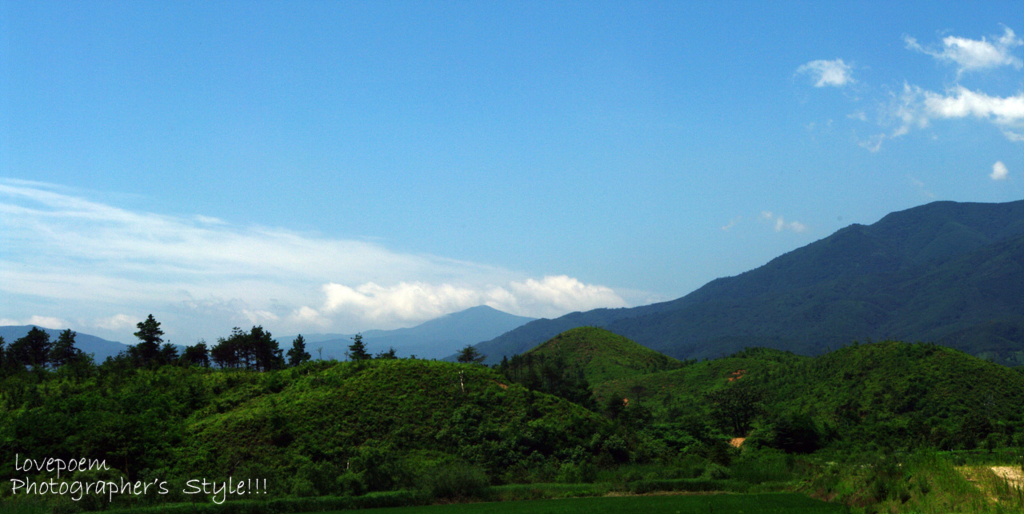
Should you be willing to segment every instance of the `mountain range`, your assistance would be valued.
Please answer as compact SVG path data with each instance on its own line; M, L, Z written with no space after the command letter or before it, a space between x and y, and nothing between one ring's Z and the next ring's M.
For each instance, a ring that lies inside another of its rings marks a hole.
M468 345L488 340L531 321L536 318L516 316L485 306L477 306L459 312L448 314L413 327L391 330L371 330L362 333L364 342L371 353L379 353L393 347L399 357L415 356L426 359L442 358ZM315 358L343 360L348 347L352 342L352 335L338 334L303 334L307 345L306 350ZM83 333L76 332L76 346L84 352L93 354L95 362L101 363L109 356L113 356L126 349L127 345ZM35 325L19 326L0 326L0 335L9 344L26 335ZM289 350L296 336L275 337L283 351ZM48 332L52 341L56 341L61 330L36 327ZM185 349L178 345L179 352Z
M448 314L413 327L391 330L369 330L361 334L369 352L374 354L394 348L399 357L415 356L426 359L443 358L466 346L489 340L534 320L533 318L512 315L486 306L477 306L459 312ZM348 334L311 334L303 336L307 343L307 351L314 357L344 359L354 335ZM289 348L296 335L277 338L282 348Z
M536 320L475 347L493 364L503 357L522 353L562 332L580 326L601 327L673 357L683 359L720 357L748 347L768 347L812 356L857 341L891 339L932 342L1005 364L1024 364L1024 201L994 204L943 202L892 213L870 226L854 224L820 240L776 258L761 267L736 276L716 279L680 299L633 308L603 309L572 313L558 318Z
M107 340L92 335L76 332L75 346L87 354L92 354L95 362L102 363L108 356L114 356L128 348L126 344ZM51 342L56 342L62 330L50 329L31 325L23 326L0 326L0 335L5 341L8 346L15 341L25 336L33 328L38 328L49 334Z
M886 339L933 342L1004 364L1024 365L1024 201L994 204L945 202L933 203L889 214L873 225L850 225L827 237L773 259L765 265L733 277L719 278L676 300L637 307L576 312L553 319L536 319L511 315L483 305L441 317L410 328L362 332L368 351L375 354L394 347L399 356L454 359L453 353L472 343L491 365L506 356L518 355L569 329L586 326L603 328L677 359L717 358L750 347L765 347L814 356L854 342ZM312 357L344 359L352 334L303 334ZM100 361L124 349L124 345L79 332L77 345ZM0 333L9 344L24 335L32 326L0 327ZM282 348L289 348L295 336L277 337ZM59 331L47 329L55 341Z

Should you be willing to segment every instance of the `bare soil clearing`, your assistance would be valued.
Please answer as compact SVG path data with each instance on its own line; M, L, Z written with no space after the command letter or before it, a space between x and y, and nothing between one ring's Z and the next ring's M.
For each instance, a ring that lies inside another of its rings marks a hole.
M1012 466L994 466L990 468L996 475L1008 481L1011 486L1018 487L1024 487L1024 471L1020 467Z

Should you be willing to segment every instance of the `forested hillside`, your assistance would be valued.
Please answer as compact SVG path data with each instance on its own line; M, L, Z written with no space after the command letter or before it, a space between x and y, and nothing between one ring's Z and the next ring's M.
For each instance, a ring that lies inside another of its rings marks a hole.
M167 496L103 498L95 495L67 505L70 510L192 501L181 486L193 478L267 480L264 493L273 498L356 497L374 491L414 491L409 501L470 496L489 486L543 482L590 483L602 476L618 476L637 465L653 470L648 481L619 488L700 488L744 490L770 476L743 470L743 459L761 459L762 452L850 454L934 450L1003 449L1024 446L1024 372L935 345L888 342L852 345L812 358L772 349L751 348L721 359L678 361L594 326L571 330L494 367L399 358L383 353L374 358L353 340L350 362L311 361L293 348L288 359L260 347L270 336L259 327L221 340L213 350L238 352L232 367L194 359L195 346L174 361L143 346L160 328L152 318L140 323L140 343L121 356L98 365L73 349L73 333L65 331L44 359L28 366L22 361L45 337L40 330L4 347L0 378L0 458L6 462L88 458L106 461L110 470L74 472L67 478L79 481L166 481L170 486ZM51 479L47 473L6 467L0 475L5 482ZM793 469L767 453L775 476L795 477ZM739 438L746 439L742 450L729 446ZM728 481L731 472L747 481Z

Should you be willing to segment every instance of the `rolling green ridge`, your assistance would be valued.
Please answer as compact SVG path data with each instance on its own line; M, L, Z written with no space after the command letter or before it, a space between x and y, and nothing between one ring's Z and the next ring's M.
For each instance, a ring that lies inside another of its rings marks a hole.
M289 376L282 374L279 393L253 398L238 406L216 401L196 414L196 421L187 427L185 455L200 455L212 441L219 451L216 459L206 461L209 473L230 471L232 462L240 461L257 468L273 464L294 470L314 461L346 462L357 456L361 448L378 448L393 452L417 452L437 459L460 458L494 471L506 469L536 452L546 457L583 442L589 443L604 421L599 416L574 404L503 383L503 377L485 367L416 360L382 360L355 365L340 363L321 369L297 370Z
M14 459L83 458L105 459L112 470L102 475L109 478L185 480L190 477L268 479L275 495L353 494L419 486L425 477L449 474L486 477L485 484L530 480L539 473L552 479L564 465L600 459L612 463L628 458L637 437L617 433L614 424L598 414L564 400L509 383L500 374L483 366L408 359L376 359L357 362L318 361L283 370L263 372L170 366L147 369L128 369L108 363L90 370L25 371L3 378L0 396L0 481L22 476L13 472Z
M717 279L678 300L629 309L603 309L571 314L552 320L537 320L476 347L489 358L489 363L520 353L568 329L584 325L602 327L678 359L723 357L747 347L768 347L813 356L852 342L885 339L934 342L1008 364L1024 364L1024 237L1024 201L997 204L938 202L890 214L871 226L852 225L818 241L779 257L761 267L733 277Z
M885 342L849 345L812 358L770 348L749 348L720 359L679 361L598 327L572 329L497 367L411 359L372 359L348 362L314 361L279 370L218 369L178 365L129 366L123 361L8 372L0 378L0 463L0 502L10 500L11 479L46 479L53 475L13 470L14 459L105 459L112 470L70 473L72 480L168 480L172 491L164 497L90 497L76 503L62 497L49 499L60 512L174 505L175 512L189 512L191 500L198 500L207 512L219 512L213 493L192 498L181 491L186 479L266 479L267 498L240 497L236 512L298 512L336 506L410 505L473 498L525 498L661 491L793 491L825 479L824 490L848 490L850 502L866 505L908 497L910 475L896 471L880 485L863 466L889 466L886 455L985 449L994 455L1024 448L1024 368L1011 368L933 344ZM854 459L843 471L853 482L829 482L834 462ZM926 464L919 473L957 473L945 464ZM729 445L736 437L747 438L740 449ZM793 457L815 453L800 462Z

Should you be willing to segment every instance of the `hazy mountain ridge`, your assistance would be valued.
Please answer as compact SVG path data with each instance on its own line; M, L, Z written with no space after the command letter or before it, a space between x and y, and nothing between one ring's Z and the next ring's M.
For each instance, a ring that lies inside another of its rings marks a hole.
M478 306L427 321L414 327L391 330L370 330L361 333L368 350L374 354L394 347L399 357L413 356L429 359L446 357L464 346L491 339L536 319L509 314L486 306ZM314 357L319 357L317 350L322 347L322 358L344 359L353 334L314 334L303 338L307 340L307 351ZM296 336L287 336L278 340L282 348L289 347Z
M567 329L585 325L602 327L677 358L717 357L754 345L812 354L867 338L935 341L1008 363L1024 363L1024 339L1009 339L1024 326L1024 217L1024 201L997 204L938 202L890 214L871 226L854 224L818 241L778 257L760 267L736 276L716 279L688 295L672 301L631 309L605 309L571 314L552 320L537 320L477 347L493 363L505 355L520 353ZM1003 324L997 334L968 336L962 332L972 326L984 327L996 321Z
M101 363L109 356L114 356L127 349L128 345L118 342L106 340L92 335L76 332L75 346L87 354L93 354L95 362ZM49 334L51 342L56 342L62 330L51 329L29 325L23 326L0 326L0 334L8 345L23 337L34 327L42 330Z

